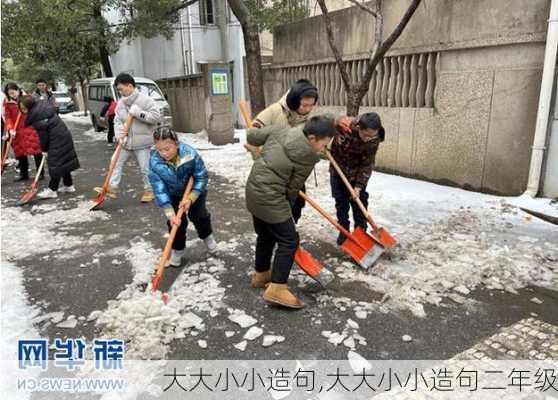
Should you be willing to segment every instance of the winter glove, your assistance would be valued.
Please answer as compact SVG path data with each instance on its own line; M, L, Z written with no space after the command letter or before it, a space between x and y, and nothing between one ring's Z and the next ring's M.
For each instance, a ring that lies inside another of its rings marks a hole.
M8 132L11 137L14 138L16 137L16 133L17 133L15 129L10 129Z
M179 207L179 208L183 208L186 212L187 211L193 202L191 198L187 198L186 200L180 202Z
M338 117L335 124L337 129L340 133L346 134L350 134L352 129L352 118L351 118L347 116L341 116L343 117Z
M141 115L143 112L143 111L140 107L135 104L134 104L130 107L129 112L129 114L136 118L140 118L141 120Z
M176 215L174 215L168 218L170 225L172 226L179 226L181 223L181 218L177 218L179 217Z
M172 207L166 207L165 209L164 207L164 212L171 226L176 225L180 225L180 221L181 222L177 217Z

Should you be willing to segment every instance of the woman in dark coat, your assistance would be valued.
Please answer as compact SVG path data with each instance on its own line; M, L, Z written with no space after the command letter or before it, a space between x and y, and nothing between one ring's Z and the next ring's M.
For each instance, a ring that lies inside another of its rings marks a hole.
M56 198L60 181L62 178L64 186L58 191L67 193L70 192L75 192L71 172L79 168L80 166L75 150L71 133L56 112L55 108L47 102L42 100L38 100L30 96L23 96L19 101L19 106L22 113L27 114L26 124L33 126L38 133L43 154L47 154L47 162L50 178L49 187L38 194L38 197L43 199Z

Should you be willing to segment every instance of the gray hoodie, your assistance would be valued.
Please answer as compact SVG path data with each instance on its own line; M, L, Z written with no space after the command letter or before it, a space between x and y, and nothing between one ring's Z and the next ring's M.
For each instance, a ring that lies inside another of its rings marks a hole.
M146 95L140 92L136 89L129 97L122 97L119 101L115 111L115 132L118 139L121 135L122 131L129 114L134 117L132 125L128 133L128 137L123 147L128 150L137 150L149 148L153 145L153 133L162 119L153 99Z

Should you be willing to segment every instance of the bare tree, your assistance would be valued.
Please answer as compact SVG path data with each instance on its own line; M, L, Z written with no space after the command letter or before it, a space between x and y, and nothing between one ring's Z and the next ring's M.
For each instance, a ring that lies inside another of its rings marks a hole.
M317 1L322 12L322 16L325 24L328 42L335 59L336 63L339 68L342 80L347 96L347 103L346 107L348 116L357 116L363 98L368 91L370 82L377 65L399 37L416 11L422 0L412 0L411 3L394 30L384 42L382 37L383 23L382 4L382 0L376 0L375 5L373 8L366 5L357 0L348 0L375 18L376 20L373 44L367 64L364 76L360 82L352 82L341 54L335 42L332 26L332 21L324 0L317 0Z

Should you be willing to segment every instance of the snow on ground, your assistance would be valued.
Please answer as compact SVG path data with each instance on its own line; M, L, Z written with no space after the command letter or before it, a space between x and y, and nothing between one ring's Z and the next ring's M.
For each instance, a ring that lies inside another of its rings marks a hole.
M222 146L215 146L208 142L207 132L202 132L195 134L188 134L180 133L178 138L182 141L196 148L201 154L203 159L210 171L226 178L237 184L234 190L244 198L244 188L252 163L252 159L246 152L243 146L246 142L246 130L235 130L235 138L240 142Z
M75 111L77 112L73 112L65 114L59 114L62 120L66 122L70 122L82 124L91 124L91 116L89 112L86 116L83 111Z
M478 286L513 291L530 284L558 287L558 254L555 244L558 233L556 227L540 221L508 205L506 199L375 172L369 186L371 209L378 223L390 231L400 242L389 258L383 258L369 271L360 270L341 250L332 255L314 254L344 282L357 281L384 295L382 301L357 301L338 293L324 292L317 294L319 306L328 307L332 305L341 311L352 311L355 317L347 320L342 332L323 331L322 336L334 345L343 345L353 351L367 342L358 332L358 321L375 312L388 312L393 309L410 311L419 316L425 316L424 304L440 305L446 298L457 303L469 303L469 292ZM218 276L228 268L217 256L185 268L171 288L168 305L163 303L158 295L142 289L149 283L161 250L138 237L126 249L126 256L134 271L133 281L103 310L94 311L88 319L95 320L102 336L122 338L127 341L127 358L140 360L165 358L171 340L193 336L201 348L212 348L206 330L212 318L225 314L237 330L224 332L231 340L231 347L243 352L252 342L266 345L284 340L260 329L257 320L245 311L228 307L223 301L225 290ZM101 244L106 238L98 234L83 239L66 232L72 225L111 218L104 211L86 212L91 203L83 200L73 209L61 210L47 203L27 209L2 206L2 245L5 259L20 260L29 256L63 250L69 255L79 255L81 245ZM208 143L206 134L181 134L179 139L198 148L209 170L230 180L235 185L229 190L244 199L244 187L253 159L244 151L245 131L239 130L234 133L240 142L224 146L214 146ZM303 241L319 240L334 243L337 232L307 205L299 226ZM317 188L312 175L307 183L308 193L334 215L334 206L329 187L328 164L324 161L317 166ZM251 259L251 254L239 254L237 249L247 240L253 241L253 234L248 232L218 244L222 250ZM23 236L42 246L23 249L17 239ZM61 323L64 315L50 315L54 323ZM301 271L294 270L293 279L302 282ZM89 137L101 140L100 134L89 131ZM311 321L319 326L320 313ZM36 317L29 311L29 320Z
M82 133L84 136L88 138L88 140L92 139L96 141L106 141L107 139L107 135L106 131L96 132L94 128L92 128Z
M516 206L526 210L532 211L536 213L546 215L558 220L558 199L538 198L533 198L527 195L523 195L518 197L509 199L509 203Z
M558 250L555 245L558 235L558 228L534 218L508 205L507 198L488 195L401 177L375 172L367 188L370 195L370 209L377 223L387 229L400 243L392 252L391 258L383 258L368 272L357 267L340 249L338 256L325 259L315 256L337 273L338 278L365 283L373 290L385 295L381 303L391 308L411 310L415 315L424 316L424 304L440 305L447 297L456 303L465 303L470 291L480 286L512 292L531 284L558 288ZM198 149L210 171L229 179L234 183L237 194L244 198L244 187L253 161L242 146L245 142L245 130L238 130L234 133L240 142L220 147L209 144L205 134L181 134L181 140L192 145ZM302 241L313 241L316 237L334 244L337 232L329 223L307 205L299 225ZM335 210L329 184L329 162L319 162L316 168L318 187L312 174L307 181L307 193L334 216ZM323 295L320 301L335 300L335 296ZM358 302L352 302L351 307L359 307Z
M16 388L9 386L15 384L19 378L30 378L38 376L40 370L20 371L14 364L18 357L17 353L18 349L17 340L22 339L37 339L41 338L33 323L33 319L39 315L40 310L28 303L27 296L23 284L23 275L19 267L2 259L0 267L0 393L14 393ZM30 393L20 392L17 399L23 400L30 398Z
M126 255L134 270L134 279L115 299L108 302L108 309L99 314L95 324L100 327L103 335L121 338L127 342L127 357L134 359L165 359L168 349L168 345L172 340L183 338L187 335L205 337L206 326L203 320L223 307L222 300L226 289L220 285L219 273L224 271L224 263L216 258L210 258L206 261L188 266L173 285L166 306L162 301L160 292L152 293L150 289L143 290L151 280L152 274L160 256L161 250L153 248L151 244L139 238L134 240ZM91 318L95 317L98 313L94 313Z
M91 201L83 200L78 203L76 208L62 209L53 204L35 205L31 208L7 207L3 201L2 208L2 217L0 223L2 233L1 240L3 257L11 261L41 254L48 254L52 252L69 251L75 249L79 251L82 246L90 244L98 244L102 236L94 235L87 237L75 236L63 231L72 226L90 222L109 219L110 215L103 211L90 212ZM41 244L36 246L28 246L29 243ZM62 204L63 199L56 200ZM24 236L25 240L21 240Z

